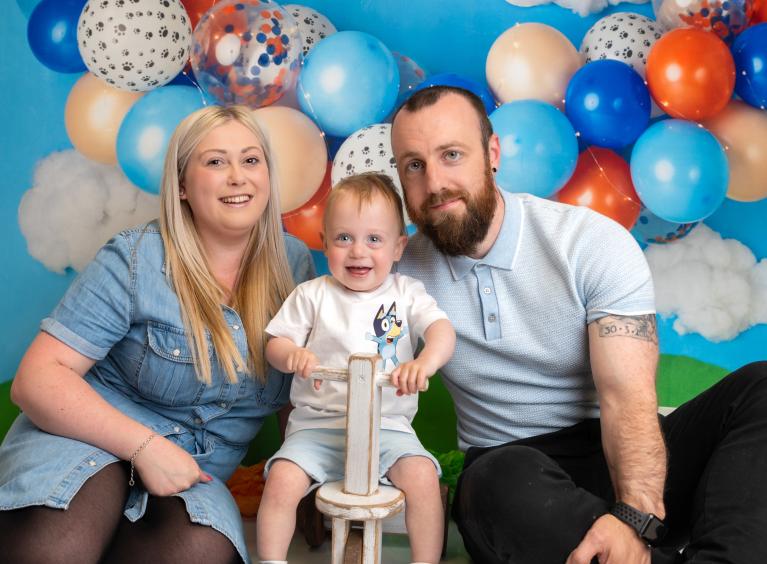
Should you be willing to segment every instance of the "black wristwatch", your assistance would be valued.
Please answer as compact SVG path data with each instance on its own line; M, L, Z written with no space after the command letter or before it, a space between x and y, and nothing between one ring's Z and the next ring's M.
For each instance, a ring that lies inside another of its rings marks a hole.
M610 511L610 513L634 529L640 538L647 544L651 546L655 546L662 540L666 533L667 528L663 521L651 513L645 513L623 502L617 502Z

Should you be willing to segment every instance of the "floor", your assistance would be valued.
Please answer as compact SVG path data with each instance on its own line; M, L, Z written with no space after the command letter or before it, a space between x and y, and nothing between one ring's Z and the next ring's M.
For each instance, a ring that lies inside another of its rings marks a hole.
M291 545L288 556L290 564L312 564L330 562L330 536L320 548L310 549L301 535L296 535ZM383 537L382 564L407 564L411 563L409 545L406 536L385 534ZM448 531L448 537L446 555L442 560L441 564L466 564L470 562L454 523L451 521ZM248 548L254 563L258 562L256 555L256 520L249 520L244 521Z

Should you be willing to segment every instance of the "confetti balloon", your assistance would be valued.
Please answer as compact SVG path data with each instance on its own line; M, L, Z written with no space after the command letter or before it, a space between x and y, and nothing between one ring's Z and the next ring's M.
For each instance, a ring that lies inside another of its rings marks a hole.
M131 91L147 91L168 83L182 70L188 60L191 30L187 12L178 0L165 0L161 2L154 0L101 0L92 1L85 5L78 21L77 36L80 53L85 64L92 73L115 87Z
M698 222L688 223L678 223L672 222L662 219L651 212L647 208L642 207L639 217L631 231L631 233L638 242L643 246L650 244L666 244L686 237L698 224Z
M305 57L318 42L337 31L335 27L327 17L312 8L296 4L286 4L282 7L293 17L297 24L302 40L303 54Z
M299 28L292 16L276 3L257 0L225 0L216 4L202 17L193 34L192 43L191 64L196 78L209 97L223 104L243 104L256 108L272 104L295 84L302 58Z
M657 22L666 30L682 27L694 27L713 32L723 40L729 43L742 31L748 26L753 9L753 0L653 0L653 7Z
M426 77L427 73L418 63L411 58L405 55L396 52L392 52L398 67L400 79L400 84L398 96L394 108L397 109L413 92L415 88L423 82Z

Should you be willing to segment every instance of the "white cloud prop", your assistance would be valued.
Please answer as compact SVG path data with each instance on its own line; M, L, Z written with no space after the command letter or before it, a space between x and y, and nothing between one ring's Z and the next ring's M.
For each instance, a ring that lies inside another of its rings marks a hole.
M575 13L583 17L593 13L600 12L609 5L615 5L624 1L639 4L646 2L650 0L555 0L552 2L549 0L507 0L508 3L522 7L529 7L553 3L563 8L570 9Z
M656 306L659 314L666 316L677 315L673 327L680 335L695 332L714 342L734 339L741 332L756 324L767 323L767 258L758 262L750 249L736 239L725 239L702 223L686 237L666 245L649 245L645 253L652 272L656 293Z
M93 258L100 247L116 233L124 229L157 217L159 213L159 198L135 187L116 166L104 165L90 161L74 150L51 153L39 162L34 173L34 186L23 195L18 212L19 225L27 242L28 252L52 271L62 274L68 266L79 272Z

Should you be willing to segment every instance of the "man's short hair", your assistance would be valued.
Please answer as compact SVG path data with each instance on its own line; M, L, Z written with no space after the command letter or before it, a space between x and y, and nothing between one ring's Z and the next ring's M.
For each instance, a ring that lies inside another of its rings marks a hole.
M404 102L397 110L392 119L393 124L398 114L403 110L410 112L416 112L423 108L432 106L444 96L451 93L463 97L474 109L479 121L481 138L483 147L486 151L489 147L489 140L493 133L492 125L487 115L485 106L481 99L471 91L458 87L442 85L436 85L417 91Z

